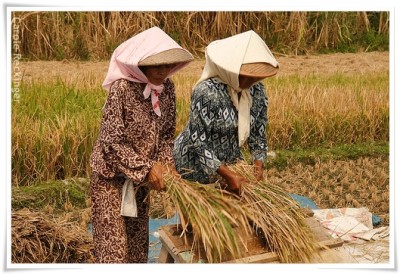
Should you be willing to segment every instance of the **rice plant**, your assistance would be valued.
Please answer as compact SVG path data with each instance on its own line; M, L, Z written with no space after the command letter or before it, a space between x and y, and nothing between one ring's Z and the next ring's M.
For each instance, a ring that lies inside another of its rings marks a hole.
M314 238L310 228L306 224L305 217L301 209L289 195L279 187L270 185L265 182L257 182L254 177L252 166L242 163L238 163L230 168L246 177L250 183L245 185L240 198L219 188L219 184L203 185L197 182L190 182L172 175L167 176L167 191L181 218L184 236L187 227L192 226L194 235L193 245L198 247L195 251L199 252L203 248L206 252L207 261L212 263L219 262L226 258L226 253L235 259L240 257L246 246L241 245L247 236L252 234L264 241L266 249L275 252L282 263L303 263L310 262L312 258L318 255L318 251L321 247ZM244 229L245 235L240 234L240 228ZM239 227L239 231L234 229Z
M220 262L228 256L235 258L240 258L243 246L241 244L249 232L249 227L244 209L228 192L209 185L204 185L197 182L190 182L175 176L168 174L166 178L167 193L179 214L182 226L182 236L186 236L187 231L193 231L193 245L192 250L200 254L203 249L205 253L207 261L211 263ZM234 228L242 228L245 235L237 235Z
M273 51L283 54L306 54L324 51L326 52L339 51L344 52L389 50L389 12L347 12L311 11L275 12L271 11L233 12L191 11L175 12L107 11L93 12L61 11L17 11L12 13L14 28L19 30L19 40L23 41L23 46L20 53L29 59L58 60L70 59L81 60L89 60L108 59L115 48L121 43L141 31L154 26L158 26L164 29L171 37L198 57L204 57L204 47L214 40L223 38L252 29L258 33L273 46Z
M105 102L106 92L101 89L102 75L78 73L59 76L53 80L41 80L31 76L21 83L20 100L12 102L12 161L13 185L27 185L40 181L87 176L90 172L88 161L92 146L97 136L101 119L101 109ZM280 76L266 80L266 84L269 101L267 138L269 146L274 150L283 149L304 148L334 144L346 144L368 142L389 141L389 111L388 72L346 76L336 73L329 75ZM176 134L182 131L188 119L191 90L197 78L193 75L187 77L185 72L173 76L176 88L177 116ZM86 67L74 69L77 72L87 71ZM72 68L75 64L65 64Z
M243 185L240 201L242 206L246 208L248 219L250 220L257 235L265 240L266 244L272 251L276 252L281 262L290 263L310 262L313 256L317 255L318 250L320 246L306 222L306 216L298 204L291 197L286 191L276 185L269 184L267 179L262 181L257 181L254 175L253 167L244 162L240 162L228 167L233 171L245 177L249 183Z

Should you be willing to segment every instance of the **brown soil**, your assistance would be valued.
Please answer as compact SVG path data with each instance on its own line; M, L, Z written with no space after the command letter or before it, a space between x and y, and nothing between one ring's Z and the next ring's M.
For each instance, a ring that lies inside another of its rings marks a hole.
M299 75L312 73L317 74L328 74L338 72L347 74L364 73L369 73L377 71L389 71L389 52L370 52L366 53L359 53L355 54L349 53L341 53L321 55L303 56L283 56L275 55L280 65L279 75L291 75L295 74ZM60 77L60 78L86 74L93 75L106 75L109 61L92 61L88 62L70 61L37 61L21 62L21 69L24 73L24 79L44 80L47 78ZM177 74L196 77L200 77L202 69L204 65L204 60L195 60Z
M367 73L377 71L389 71L389 52L371 52L369 53L359 53L355 54L347 53L340 53L323 55L303 56L281 56L277 55L276 58L280 64L279 75L306 74L314 73L317 74L327 74L339 72L347 74L360 73ZM191 63L190 65L183 69L181 73L190 75L199 76L204 65L204 61L200 60Z

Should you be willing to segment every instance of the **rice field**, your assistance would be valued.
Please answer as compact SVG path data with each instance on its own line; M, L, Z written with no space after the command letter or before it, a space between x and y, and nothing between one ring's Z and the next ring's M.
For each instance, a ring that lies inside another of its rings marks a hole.
M77 193L71 190L77 188L82 189L80 193L87 193L89 183L87 177L62 181L44 182L38 186L31 186L14 188L12 201L13 215L12 231L13 249L12 260L16 263L52 263L93 263L93 247L90 235L87 234L87 228L90 222L90 203L85 203L85 199L77 199ZM268 183L281 188L289 193L293 193L310 197L321 208L360 207L366 207L374 214L382 218L382 225L389 225L389 165L387 157L362 157L356 160L340 161L333 161L311 165L299 163L294 166L280 170L275 168L267 170L265 175ZM154 218L160 217L169 218L175 214L177 208L171 202L167 193L152 193L152 205L150 214ZM39 199L43 204L36 203Z
M389 81L388 52L341 54L295 57L277 56L282 68L277 76L264 81L269 99L269 124L267 134L269 149L280 155L292 151L296 156L285 156L290 164L279 167L271 156L268 161L269 165L265 173L268 182L281 188L288 192L306 196L313 200L320 208L365 207L382 219L382 225L389 225L389 203L390 199L389 174ZM19 87L19 96L12 101L12 206L14 211L27 207L51 215L63 216L84 229L90 220L89 205L79 193L86 193L90 171L88 163L91 150L98 133L102 108L107 94L101 88L108 62L63 62L21 62L23 77ZM200 75L204 60L199 59L173 77L177 94L177 134L187 122L191 88ZM326 159L318 151L310 153L312 161L302 160L301 152L318 148L330 150L341 146L368 145L380 144L388 150L374 154L367 151L353 151L348 155L339 159L331 158ZM151 213L153 217L169 217L177 210L162 195L153 193ZM44 185L52 182L63 182L53 194ZM34 191L30 190L40 186L44 188ZM46 201L39 205L35 200ZM77 183L80 187L69 189ZM376 61L371 65L371 59Z
M288 150L296 148L327 147L343 144L389 142L389 78L387 53L365 55L350 66L354 69L360 65L359 71L346 71L340 70L347 65L335 64L337 71L324 64L324 57L320 57L321 67L317 67L314 59L300 59L297 63L291 58L277 58L282 64L282 72L275 77L264 80L269 100L267 139L270 150ZM26 62L23 66L24 76L19 88L19 99L12 102L12 184L16 186L53 179L63 179L73 177L88 177L90 172L88 164L91 150L98 133L101 117L101 109L107 96L101 86L107 67L107 62L80 63L50 62ZM185 126L189 112L190 96L192 87L201 73L202 60L196 60L191 66L173 76L177 95L177 122L176 135ZM369 58L380 59L377 72L375 67L362 67L364 62L368 65ZM326 56L327 61L335 59L350 60L349 55ZM297 68L304 71L296 74Z

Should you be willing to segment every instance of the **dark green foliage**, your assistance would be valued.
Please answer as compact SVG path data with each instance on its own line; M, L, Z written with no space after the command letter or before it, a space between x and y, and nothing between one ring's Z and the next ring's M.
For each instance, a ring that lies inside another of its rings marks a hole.
M280 150L274 151L277 156L268 158L266 166L269 168L276 168L281 170L293 164L303 163L313 165L318 162L325 162L331 160L353 160L362 157L375 157L389 155L390 150L389 143L381 142L383 143L369 143L349 144L345 144L333 146L322 146L305 149L301 148L297 148L289 150Z
M13 187L12 192L12 206L13 210L18 210L23 208L27 208L40 210L47 206L51 206L54 211L65 211L65 207L72 204L74 208L87 208L86 198L89 197L88 191L89 187L89 180L82 178L71 178L71 179L59 181L48 181L39 183L34 185L17 187Z

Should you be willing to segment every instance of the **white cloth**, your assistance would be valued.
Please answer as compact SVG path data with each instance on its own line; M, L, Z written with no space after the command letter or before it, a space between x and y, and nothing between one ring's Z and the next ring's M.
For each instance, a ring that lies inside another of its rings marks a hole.
M121 215L131 217L137 217L137 212L136 193L137 189L135 189L133 181L130 179L126 179L123 186L122 192L121 211Z
M368 231L363 233L359 233L356 235L354 236L361 239L370 241L371 240L379 240L383 238L385 238L389 236L390 231L388 226L383 226L381 227L369 230Z
M252 98L248 89L245 89L241 91L240 101L238 94L233 88L230 88L229 93L232 101L235 107L238 111L238 130L239 146L242 146L249 136L250 134L250 109L252 105Z
M347 208L325 209L317 209L313 210L315 218L320 221L321 225L329 230L332 237L341 239L348 242L356 241L357 239L372 240L388 236L389 232L386 228L373 229L372 214L367 208L363 207L361 208Z
M217 40L211 43L207 46L205 55L206 59L206 63L201 76L195 85L211 77L218 77L224 83L230 85L230 90L229 94L233 103L238 111L238 124L239 146L242 146L249 136L250 132L250 109L252 105L251 95L248 89L242 91L239 86L239 74L242 64L261 62L265 62L270 64L275 67L279 66L277 61L261 37L257 35L254 31L251 30L246 32L229 37L221 40ZM242 93L239 101L238 97L238 92Z

